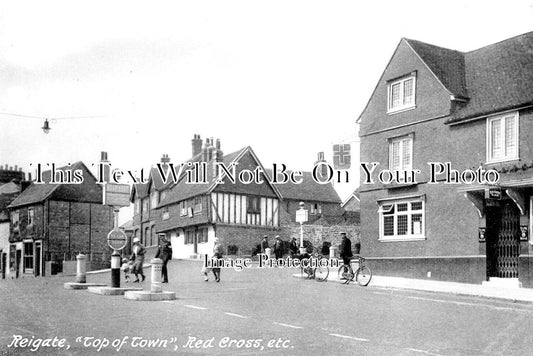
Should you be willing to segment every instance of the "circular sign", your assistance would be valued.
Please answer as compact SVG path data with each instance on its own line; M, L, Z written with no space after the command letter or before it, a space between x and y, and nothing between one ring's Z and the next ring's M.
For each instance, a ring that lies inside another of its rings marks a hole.
M127 241L127 236L122 230L118 229L113 229L108 233L107 240L108 244L111 248L115 250L119 250L123 249L126 245Z

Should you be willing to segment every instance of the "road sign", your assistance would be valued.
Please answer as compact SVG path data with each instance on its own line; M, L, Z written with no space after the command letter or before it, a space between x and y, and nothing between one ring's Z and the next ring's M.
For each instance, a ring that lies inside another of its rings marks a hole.
M127 241L127 236L123 231L118 228L115 228L108 233L107 240L108 244L111 248L115 250L119 250L123 249L126 245Z
M308 220L308 210L306 209L300 209L296 210L296 222L301 223L307 222Z
M130 205L130 186L127 184L107 183L104 187L104 205L117 206L117 207L128 206Z

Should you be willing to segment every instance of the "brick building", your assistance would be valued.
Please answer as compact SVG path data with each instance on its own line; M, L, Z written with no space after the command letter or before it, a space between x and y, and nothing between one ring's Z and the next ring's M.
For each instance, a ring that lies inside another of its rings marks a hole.
M533 252L530 245L533 183L533 50L533 33L528 33L469 52L461 52L403 38L398 45L360 117L361 162L379 162L373 174L373 182L366 185L366 174L362 173L360 190L362 246L375 272L379 274L480 283L486 281L515 285L533 286ZM394 182L379 182L376 174L382 170L404 173L419 169L413 182L402 176ZM499 173L499 183L492 185L485 181L471 182L480 166L484 170L493 169ZM444 163L435 167L435 176L431 176L431 166L428 162ZM455 177L452 169L458 171L460 177Z
M83 180L82 184L50 184L51 171L45 171L42 176L44 183L38 185L34 182L17 197L9 206L11 225L9 241L11 254L16 257L11 260L13 266L20 274L39 276L52 274L52 262L60 264L64 258L71 260L76 254L81 253L87 254L101 262L103 253L109 255L109 248L106 241L107 234L113 227L113 213L110 207L102 205L102 190L100 185L96 184L96 178L82 162L77 162L72 165L59 168L55 171L72 172L78 170L82 171Z

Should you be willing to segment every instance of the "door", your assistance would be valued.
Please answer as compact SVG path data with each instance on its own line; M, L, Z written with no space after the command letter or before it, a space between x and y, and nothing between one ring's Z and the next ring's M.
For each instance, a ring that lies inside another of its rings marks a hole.
M7 253L2 253L1 259L1 263L2 279L5 279L6 271L6 265Z
M510 201L502 201L500 207L488 207L487 212L487 229L486 233L487 253L487 277L512 278L518 278L520 243L519 212L515 205Z
M41 242L36 242L35 245L35 257L34 274L36 277L41 275Z
M16 278L19 278L20 268L21 261L22 257L22 250L18 249L17 248L16 253L15 264Z
M196 227L194 233L194 253L197 254L198 252L198 244L200 229L199 231Z

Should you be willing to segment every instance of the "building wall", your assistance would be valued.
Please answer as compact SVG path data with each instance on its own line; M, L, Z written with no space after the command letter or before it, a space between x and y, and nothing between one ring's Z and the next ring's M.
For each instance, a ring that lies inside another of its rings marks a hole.
M339 216L344 213L344 209L340 205L340 203L319 202L317 201L307 200L303 202L305 203L304 208L308 210L308 223L310 224L319 219L322 215L331 216ZM281 206L282 215L281 220L281 225L283 226L288 225L295 222L296 211L300 209L300 200L295 200L286 199L282 201ZM321 204L321 213L319 214L318 212L314 214L311 213L311 204L316 204Z
M245 226L235 226L218 224L215 229L217 238L218 236L225 252L229 246L234 245L238 247L238 255L245 256L250 256L257 245L261 243L262 236L267 235L272 244L275 236L281 233L280 228L276 228Z

